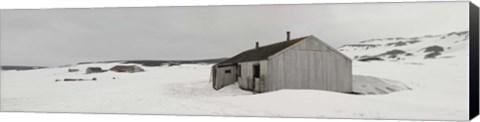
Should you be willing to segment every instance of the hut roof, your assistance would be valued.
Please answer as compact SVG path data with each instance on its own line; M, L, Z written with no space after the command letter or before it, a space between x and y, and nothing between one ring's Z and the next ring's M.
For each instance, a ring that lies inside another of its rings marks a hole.
M218 63L217 65L222 66L227 65L231 65L240 62L252 61L261 60L266 60L269 56L273 55L290 46L307 38L307 35L306 37L302 37L276 43L248 50L236 55L237 56L235 56L224 61Z

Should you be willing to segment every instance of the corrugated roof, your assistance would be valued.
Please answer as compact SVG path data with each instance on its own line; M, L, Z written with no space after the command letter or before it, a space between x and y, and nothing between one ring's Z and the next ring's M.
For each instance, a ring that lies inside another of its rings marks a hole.
M269 56L273 55L282 50L294 44L303 40L308 37L299 37L301 38L292 39L288 41L283 41L281 42L268 45L257 48L251 49L243 52L235 56L224 61L218 63L217 65L221 66L222 65L230 65L235 64L240 62L253 61L262 60L266 60Z

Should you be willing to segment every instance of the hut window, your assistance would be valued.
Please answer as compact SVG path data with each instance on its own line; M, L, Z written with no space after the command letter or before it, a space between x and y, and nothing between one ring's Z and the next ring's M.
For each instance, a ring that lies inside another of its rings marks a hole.
M231 70L225 70L226 75L227 74L230 74L231 72Z

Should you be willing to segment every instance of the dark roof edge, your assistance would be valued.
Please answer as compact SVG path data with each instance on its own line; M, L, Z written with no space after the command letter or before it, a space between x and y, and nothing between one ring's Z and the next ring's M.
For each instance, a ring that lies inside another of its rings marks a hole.
M301 37L305 39L301 39L303 40L310 39L312 38L316 40L317 42L322 43L322 44L327 46L327 48L330 48L328 49L333 50L333 52L340 55L344 57L350 61L352 61L352 59L344 54L340 52L331 46L327 43L319 39L313 35L308 35L310 36ZM272 57L274 57L280 53L283 53L285 49L286 50L289 48L286 48L268 57L269 60ZM292 45L289 47L292 47L296 45L296 44Z
M229 65L242 62L245 62L257 60L268 60L268 56L269 57L276 54L280 51L284 50L286 48L290 47L295 44L301 41L306 39L308 36L303 36L305 37L302 37L291 39L287 41L281 41L274 43L266 45L264 45L260 47L247 50L240 53L224 61L217 63L218 66Z
M260 48L269 46L274 45L285 42L286 41L294 40L303 38L305 38L301 40L303 40L309 37L310 36L302 36L304 37L299 37L288 40L284 40L282 41L269 44L261 46L260 47ZM251 50L255 50L255 48L253 48L251 49L246 50L243 52ZM291 44L289 47L292 46Z

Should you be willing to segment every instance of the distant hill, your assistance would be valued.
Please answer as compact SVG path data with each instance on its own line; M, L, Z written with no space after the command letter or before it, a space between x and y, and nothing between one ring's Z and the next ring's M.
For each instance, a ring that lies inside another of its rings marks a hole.
M221 61L228 59L226 58L219 58L217 59L212 59L194 60L132 60L124 61L124 63L131 63L140 64L144 66L154 66L171 65L188 64L197 64L201 63L210 64L217 63Z
M216 58L215 59L211 59L191 60L124 60L104 61L99 61L85 62L81 62L76 64L70 65L62 65L57 67L67 67L75 65L87 64L102 63L129 63L138 64L144 66L161 66L166 65L173 66L171 65L190 64L214 64L227 59L229 58ZM48 67L40 66L11 66L5 65L7 66L1 66L1 70L30 70L37 69L46 68Z
M77 64L83 64L102 63L117 63L115 62L122 63L130 63L139 64L145 66L157 66L170 65L189 64L196 64L203 63L210 64L217 63L221 61L228 59L226 58L217 58L213 59L209 59L193 60L124 60L106 61L87 62L81 62Z
M1 70L27 70L38 69L45 68L47 67L37 66L1 66Z
M344 45L337 49L341 52L345 54L353 59L357 61L392 61L415 60L425 60L440 59L462 57L468 56L469 36L469 31L462 31L460 32L453 32L445 34L429 35L414 37L404 38L406 37L400 37L377 39L373 39L361 41L356 44L350 44Z

